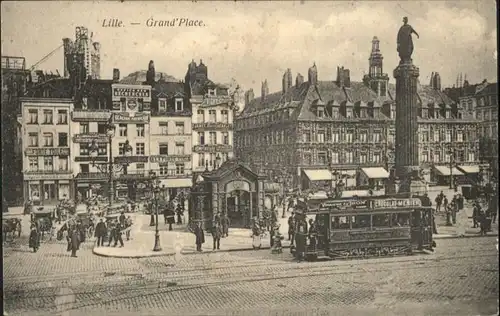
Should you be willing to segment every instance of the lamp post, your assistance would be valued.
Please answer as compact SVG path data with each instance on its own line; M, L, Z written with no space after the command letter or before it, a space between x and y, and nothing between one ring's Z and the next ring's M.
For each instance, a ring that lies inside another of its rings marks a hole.
M89 146L89 154L91 158L91 163L93 167L97 167L101 173L107 173L108 177L109 195L109 206L112 206L114 199L114 173L120 171L124 169L128 166L129 162L128 161L121 163L113 163L112 140L115 134L116 127L112 123L110 118L106 125L106 135L108 136L109 152L109 159L107 163L100 164L96 164L96 160L99 154L99 147L94 139ZM132 153L132 148L127 140L125 143L123 150L124 150L124 156L129 157Z
M150 187L152 194L153 203L155 208L155 239L153 251L157 252L162 250L160 242L160 238L158 224L158 199L160 191L160 181L157 177L155 172L151 170L150 169L149 174L151 179L150 183Z
M453 174L454 156L454 150L452 149L451 148L449 152L450 158L450 162L449 166L450 174L450 183L449 188L452 189L453 189Z

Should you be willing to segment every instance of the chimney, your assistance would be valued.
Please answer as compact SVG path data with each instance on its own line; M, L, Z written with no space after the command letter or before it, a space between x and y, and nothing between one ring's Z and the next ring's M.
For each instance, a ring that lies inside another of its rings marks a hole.
M268 85L267 80L267 79L262 83L261 94L261 101L264 101L266 97L269 93Z
M93 44L94 48L96 51L97 52L99 52L101 47L100 43L98 42L94 42Z
M308 80L309 84L314 85L318 84L317 83L317 69L315 63L313 63L313 66L309 68L308 73Z
M344 69L343 65L342 67L337 67L337 85L340 87L350 87L350 70L348 69Z
M148 69L146 75L146 83L150 85L154 84L155 80L156 73L155 72L154 61L152 60L151 59L148 65Z
M252 101L254 98L254 93L253 89L249 89L249 90L245 92L245 107L249 105Z
M304 81L304 78L299 72L296 77L296 86L297 88L301 86L299 85L302 85Z
M430 84L428 84L432 87L434 87L434 72L431 73Z
M441 90L441 87L440 74L436 72L434 75L433 80L432 88L439 91Z
M289 67L285 73L284 73L282 81L282 91L284 95L291 87L292 85L292 77L291 70Z
M119 82L120 78L120 70L118 68L114 68L113 71L113 82Z

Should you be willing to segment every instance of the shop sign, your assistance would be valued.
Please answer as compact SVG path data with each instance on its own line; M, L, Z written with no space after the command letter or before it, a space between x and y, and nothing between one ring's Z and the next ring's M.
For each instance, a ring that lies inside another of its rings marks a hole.
M188 155L152 155L154 156L150 156L150 162L153 163L157 163L176 162L189 162L192 156Z
M193 128L196 129L232 129L232 124L219 122L207 122L203 123L197 123L193 124Z
M24 173L23 176L23 180L27 181L38 180L67 180L71 179L72 175L68 170L68 173L50 173L46 174L34 173Z
M106 134L98 133L86 133L84 134L77 134L73 137L73 141L76 143L91 143L93 140L97 143L107 143L109 142L109 138Z
M126 112L123 112L119 113L114 113L113 118L113 122L116 123L127 123L144 124L148 124L150 118L149 114L143 113L136 113L135 116L130 116L130 113Z
M228 145L198 145L194 147L194 151L197 152L207 152L211 153L222 152L228 152L232 151L232 146Z
M369 200L334 200L330 201L323 202L319 209L326 209L336 207L341 209L350 208L368 208L369 206Z
M25 151L25 155L28 156L69 156L70 152L70 148L27 148Z
M127 157L125 156L123 157L115 157L115 163L120 164L140 163L147 163L149 159L149 157L147 156L131 156Z
M201 105L202 106L213 106L222 104L226 104L233 101L232 100L230 97L205 97Z
M420 199L412 198L408 198L406 199L381 199L377 200L377 199L373 200L373 207L376 208L400 208L415 207L419 207L422 205Z
M100 157L82 156L76 156L75 158L75 162L93 162L91 161L98 162L107 162L108 160L108 158L106 157Z
M151 93L151 89L149 88L142 88L120 87L114 87L112 88L113 92L113 97L123 97L144 98L150 98Z
M108 111L99 111L91 110L87 111L81 110L74 110L71 114L72 116L72 120L75 121L108 121L111 115L112 114Z

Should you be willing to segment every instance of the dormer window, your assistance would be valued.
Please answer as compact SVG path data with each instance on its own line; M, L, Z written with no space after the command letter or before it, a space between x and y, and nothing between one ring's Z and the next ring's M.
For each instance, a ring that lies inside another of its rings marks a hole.
M175 100L175 108L176 112L182 112L184 110L183 105L183 99L178 98L176 99Z
M446 109L445 111L444 109L445 114L445 118L450 118L450 111Z
M347 109L346 110L346 118L352 118L353 116L353 110L349 108Z
M317 116L320 117L324 117L324 108L322 107L318 107L317 112Z
M360 109L360 117L362 118L366 118L367 116L366 109Z
M214 89L208 89L208 95L212 96L216 96L216 90Z
M159 108L158 108L160 112L166 112L167 108L167 102L165 98L160 98L158 102L159 106Z

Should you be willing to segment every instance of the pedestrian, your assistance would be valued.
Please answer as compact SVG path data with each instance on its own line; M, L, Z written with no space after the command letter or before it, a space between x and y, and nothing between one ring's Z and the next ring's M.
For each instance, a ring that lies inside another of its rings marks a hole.
M220 225L218 222L214 222L212 226L213 247L213 250L219 250L220 248L220 241L222 234L222 230Z
M478 223L479 215L481 210L478 202L476 200L473 204L473 213L472 217L473 221L473 228L477 228L478 227Z
M108 241L108 247L111 246L111 243L116 240L116 229L117 224L116 220L112 222L111 222L108 229L109 236Z
M270 247L272 248L274 244L274 240L275 230L273 225L272 228L270 230Z
M296 223L294 213L293 211L288 219L288 238L291 243L292 246L294 243L295 227Z
M183 210L181 205L182 204L178 203L176 208L177 222L178 225L181 225L182 223Z
M173 229L172 225L175 223L175 213L172 205L167 208L167 222L169 226L168 229L170 231L174 230Z
M100 223L97 223L95 231L95 236L97 239L97 247L104 246L104 237L106 236L107 232L106 224L104 223L102 217L99 222Z
M443 206L446 211L448 208L448 200L446 196L444 196L443 199Z
M124 243L122 237L122 231L121 231L123 227L120 223L117 223L116 227L115 225L115 239L114 246L112 247L116 247L118 243L119 241L120 243L120 247L123 247L124 245Z
M131 216L128 216L125 224L126 230L126 236L128 242L130 240L131 230L132 224L133 224Z
M35 225L31 225L31 229L29 239L29 248L32 248L35 253L36 253L40 246L40 238L39 234Z
M76 254L77 250L79 250L80 240L80 234L77 228L75 227L71 230L70 237L71 257L77 257Z
M203 251L202 250L202 245L205 241L204 233L202 228L201 226L201 222L197 222L196 226L194 230L194 233L196 237L196 250L199 252Z
M123 211L120 214L119 218L119 222L122 227L126 226L125 225L125 224L126 217Z
M228 216L227 214L223 214L222 219L222 237L228 237L228 230L230 225L230 221Z
M458 204L456 199L454 198L450 204L451 213L452 221L453 224L456 224L456 214L458 210Z
M436 204L436 211L439 212L441 207L442 202L442 198L441 195L437 195L439 196L436 196L435 200Z

